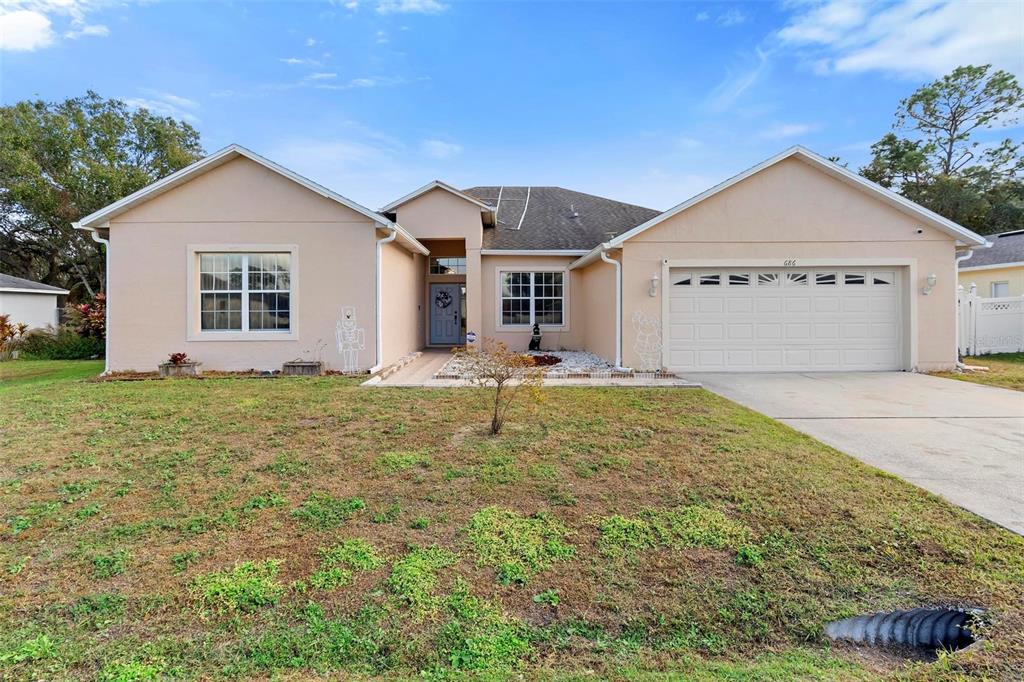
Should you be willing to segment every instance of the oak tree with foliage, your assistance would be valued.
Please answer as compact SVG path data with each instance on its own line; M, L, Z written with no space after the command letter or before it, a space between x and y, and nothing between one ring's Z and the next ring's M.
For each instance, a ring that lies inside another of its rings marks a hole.
M91 298L104 287L104 260L99 244L92 241L86 233L72 229L71 223L199 159L203 154L198 132L187 123L155 115L145 109L134 109L117 99L104 99L91 90L84 96L58 102L24 101L0 108L0 271L72 290L72 299Z
M983 234L1024 228L1024 145L1009 138L993 143L978 139L978 132L1010 126L1018 121L1024 107L1024 91L1013 74L983 66L960 66L946 76L922 87L900 102L892 131L872 146L872 161L860 170L861 174L964 226Z

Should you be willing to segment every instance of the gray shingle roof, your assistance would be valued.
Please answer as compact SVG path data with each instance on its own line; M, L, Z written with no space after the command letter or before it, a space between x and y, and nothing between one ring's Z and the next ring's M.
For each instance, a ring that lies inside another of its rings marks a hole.
M0 290L10 289L14 289L38 291L40 293L55 293L59 294L68 293L64 289L9 275L0 273Z
M961 268L968 268L980 266L1024 262L1024 231L1015 231L996 235L988 235L988 239L994 244L991 248L975 250L974 254L971 259L962 263Z
M587 250L658 215L659 211L558 187L481 186L463 190L466 194L498 208L496 226L483 228L483 249L560 249Z

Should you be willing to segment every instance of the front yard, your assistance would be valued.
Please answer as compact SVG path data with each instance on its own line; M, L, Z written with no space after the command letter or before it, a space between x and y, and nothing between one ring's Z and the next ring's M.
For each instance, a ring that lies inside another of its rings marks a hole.
M996 386L1024 392L1024 353L1004 353L973 357L964 357L963 362L968 365L987 367L989 371L949 372L939 373L936 375L970 382Z
M1024 540L766 418L700 390L549 388L540 406L516 409L502 437L486 436L486 407L478 390L367 389L341 378L84 382L81 377L101 370L96 363L19 363L0 364L0 606L0 677L7 679L89 679L226 678L346 674L445 677L468 671L499 679L520 670L529 677L594 678L862 679L893 673L917 679L1014 678L1024 665ZM961 605L987 608L993 624L984 643L933 662L910 663L846 646L829 646L822 633L826 621L859 613L920 605Z

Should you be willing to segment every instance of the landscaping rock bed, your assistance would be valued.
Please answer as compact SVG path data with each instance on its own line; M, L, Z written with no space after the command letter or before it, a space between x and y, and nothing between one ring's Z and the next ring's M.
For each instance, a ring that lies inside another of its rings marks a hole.
M583 351L526 351L524 355L539 356L552 356L560 360L557 364L548 365L544 367L545 377L550 378L605 376L613 372L613 367L603 359L589 352ZM466 368L463 360L457 356L453 356L433 377L437 379L465 379Z

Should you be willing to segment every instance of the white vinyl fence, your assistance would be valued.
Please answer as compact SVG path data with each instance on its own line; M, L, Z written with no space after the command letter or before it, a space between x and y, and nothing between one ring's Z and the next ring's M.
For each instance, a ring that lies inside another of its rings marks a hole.
M974 356L995 353L1024 352L1024 296L1017 297L983 298L978 296L976 286L972 284L969 290L959 285L957 299L958 347L961 354Z

